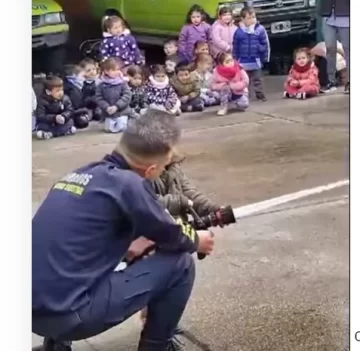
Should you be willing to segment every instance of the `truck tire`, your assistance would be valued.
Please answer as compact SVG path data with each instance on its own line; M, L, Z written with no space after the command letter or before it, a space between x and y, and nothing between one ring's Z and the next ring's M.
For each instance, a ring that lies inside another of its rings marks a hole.
M35 74L43 73L46 74L53 73L57 74L62 73L63 67L65 62L66 54L66 50L65 46L60 46L52 48L44 48L32 51L32 58L33 56L32 65L32 73Z

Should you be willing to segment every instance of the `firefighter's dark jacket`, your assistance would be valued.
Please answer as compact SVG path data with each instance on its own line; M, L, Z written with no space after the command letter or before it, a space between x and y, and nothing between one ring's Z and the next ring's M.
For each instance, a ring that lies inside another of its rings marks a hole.
M89 301L89 296L99 281L112 273L127 251L131 242L142 235L155 242L160 250L172 252L193 252L197 250L198 238L194 230L184 225L177 224L160 203L157 198L150 183L131 170L123 157L115 152L101 160L76 170L66 176L54 185L32 220L32 303L33 313L64 313L76 310Z

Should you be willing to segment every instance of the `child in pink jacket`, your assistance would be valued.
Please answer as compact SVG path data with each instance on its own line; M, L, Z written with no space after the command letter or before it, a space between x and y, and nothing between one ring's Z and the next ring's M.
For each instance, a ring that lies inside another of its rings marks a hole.
M218 62L218 66L214 69L211 86L212 90L220 92L220 103L221 107L217 114L220 116L226 115L228 111L228 103L234 101L238 109L244 111L249 106L248 93L249 78L245 70L240 66L238 62L234 60L231 54L227 53L223 53L219 55Z
M223 52L227 53L231 53L232 49L233 37L235 32L238 27L234 24L231 9L228 7L222 7L219 11L218 16L218 20L213 23L211 30L211 53L215 59L216 59L219 54Z
M284 97L300 99L304 99L315 96L320 92L320 86L318 76L318 70L312 60L309 50L306 48L300 48L295 51L295 61L284 84Z

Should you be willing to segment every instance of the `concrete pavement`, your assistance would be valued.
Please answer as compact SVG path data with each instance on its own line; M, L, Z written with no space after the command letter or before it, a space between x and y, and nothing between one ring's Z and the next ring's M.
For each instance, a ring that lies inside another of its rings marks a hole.
M182 324L213 351L271 351L346 350L346 339L349 273L348 260L349 231L348 220L348 188L345 186L271 209L265 213L244 219L232 227L216 231L217 243L214 255L199 263L196 287ZM184 130L180 150L187 156L183 166L190 178L218 203L240 206L348 178L349 126L349 99L341 93L304 101L283 100L273 94L267 103L253 103L247 112L218 117L212 111L179 117ZM77 136L44 142L33 141L33 205L35 209L53 182L65 173L82 164L98 158L111 150L119 136L99 133L99 126L93 126L90 131L81 132ZM134 318L123 325L95 338L75 344L73 349L78 351L95 350L110 351L135 350L139 331L138 320ZM188 350L193 351L202 349L188 342ZM34 345L40 341L34 337Z

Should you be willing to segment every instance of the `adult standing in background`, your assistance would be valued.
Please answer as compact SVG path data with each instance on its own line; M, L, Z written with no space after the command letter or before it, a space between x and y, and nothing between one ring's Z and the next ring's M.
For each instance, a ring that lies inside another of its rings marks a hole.
M327 62L328 84L321 90L325 92L337 89L336 88L335 77L336 69L337 40L339 40L343 46L347 69L346 78L345 93L350 94L350 56L349 52L350 38L350 0L320 0L319 11L322 18L322 32L326 46L327 52Z

